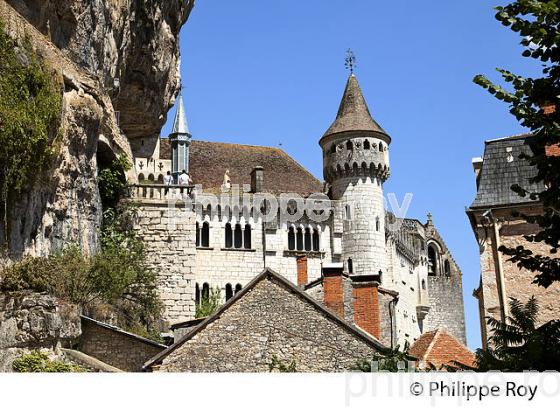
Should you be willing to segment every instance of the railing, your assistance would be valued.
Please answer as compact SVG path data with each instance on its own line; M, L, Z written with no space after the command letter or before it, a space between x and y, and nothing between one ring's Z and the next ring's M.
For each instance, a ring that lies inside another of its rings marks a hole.
M150 184L134 184L128 186L128 196L132 199L151 199L155 200L178 199L184 199L192 194L195 187L194 186L178 185Z

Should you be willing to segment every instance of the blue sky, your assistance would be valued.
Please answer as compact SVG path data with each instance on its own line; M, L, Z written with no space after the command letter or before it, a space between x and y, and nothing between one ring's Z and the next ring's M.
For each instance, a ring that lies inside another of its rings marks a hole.
M520 56L519 38L495 20L492 7L505 2L497 0L434 0L427 2L396 0L390 2L369 0L285 0L281 2L260 0L224 1L198 1L181 34L182 74L189 125L195 139L281 147L322 181L322 158L318 140L334 119L348 73L344 67L345 50L352 48L358 59L357 76L373 116L391 136L391 176L385 186L385 193L395 193L400 202L408 191L414 196L407 216L425 221L427 212L432 212L434 221L462 270L468 341L472 349L480 346L477 306L471 292L478 284L480 271L478 248L465 213L475 194L475 182L470 159L483 154L484 140L520 133L522 129L503 104L472 83L473 76L481 72L497 80L494 67L503 67L523 75L535 75L539 65ZM172 109L162 134L167 136L174 113Z

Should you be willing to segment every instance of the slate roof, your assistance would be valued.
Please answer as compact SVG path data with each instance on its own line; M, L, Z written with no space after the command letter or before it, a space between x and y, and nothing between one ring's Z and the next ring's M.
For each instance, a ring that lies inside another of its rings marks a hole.
M202 184L204 191L219 190L223 183L225 171L229 168L229 174L232 184L242 185L251 183L251 171L257 166L262 166L264 170L264 191L272 194L289 193L296 193L306 197L312 193L322 193L322 183L291 157L279 148L193 140L190 145L189 160L189 172L195 184ZM160 158L165 159L171 159L171 147L168 139L160 139Z
M269 268L266 268L250 282L223 305L213 314L194 327L179 340L165 350L161 352L145 363L143 368L147 369L161 362L166 357L213 322L219 319L224 312L253 289L258 283L264 280L271 280L278 284L288 291L295 294L301 298L306 302L312 305L321 313L374 348L382 352L386 352L390 350L377 339L359 328L339 317L309 295L286 278Z
M335 121L325 133L323 137L347 131L368 131L375 132L382 135L384 139L390 141L389 136L372 117L355 75L351 74L348 79Z
M533 152L535 137L529 134L494 140L486 141L482 167L480 174L477 195L470 208L487 208L497 206L505 206L531 202L530 198L520 196L510 189L512 185L518 184L526 189L538 191L545 189L542 184L531 184L528 180L536 174L536 169L525 160L518 158L521 153L529 154Z

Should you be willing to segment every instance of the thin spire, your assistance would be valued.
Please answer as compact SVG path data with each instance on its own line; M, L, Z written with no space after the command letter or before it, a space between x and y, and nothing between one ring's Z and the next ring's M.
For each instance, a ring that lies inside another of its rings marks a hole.
M348 78L346 86L339 108L336 119L324 135L325 136L348 131L369 131L384 135L389 138L387 134L376 121L372 118L356 77L352 72Z
M182 96L182 85L181 90L179 95L179 99L174 121L173 125L172 134L190 135L189 129Z

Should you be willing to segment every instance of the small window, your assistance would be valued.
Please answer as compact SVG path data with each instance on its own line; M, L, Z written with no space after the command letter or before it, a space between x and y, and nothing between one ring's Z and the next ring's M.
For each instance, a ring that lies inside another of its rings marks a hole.
M200 287L198 283L196 283L195 288L195 303L198 305L200 302Z
M236 224L235 226L234 235L234 246L237 250L238 249L242 248L242 229L240 224Z
M350 141L347 141L346 145L346 149L348 150L352 150L353 148L353 146L352 141L348 140Z
M383 152L384 148L383 149L383 144L381 143L379 143L379 151L382 152Z
M236 283L235 290L235 294L236 294L240 291L242 290L242 285L238 283L237 285Z
M225 226L225 247L228 248L232 248L233 244L233 239L232 228L230 223L227 223Z
M303 250L304 246L303 241L303 233L302 228L298 228L297 231L296 241L297 243L297 250Z
M363 145L365 150L369 150L370 148L370 144L369 140L365 139L367 140L365 140Z
M444 271L446 276L450 276L451 274L451 272L449 260L446 260L444 264Z
M428 275L431 276L436 276L438 272L438 266L437 259L438 257L437 252L433 245L429 245L428 248Z
M293 227L290 227L288 231L288 249L291 250L295 250L296 247L295 242L295 232Z
M422 285L422 290L426 290L426 283L424 279L422 280L422 284L421 287Z
M320 248L320 237L318 229L314 229L313 232L313 251L314 251L318 252Z
M379 217L376 217L376 231L380 231L380 221Z
M304 238L304 242L305 250L307 251L311 251L312 249L312 237L310 228L306 228L305 231Z
M251 226L248 224L245 225L244 234L244 248L247 249L251 249L252 244L251 241Z
M225 289L225 296L227 302L232 296L233 298L233 288L231 284L229 283L227 283Z
M195 243L197 247L200 246L200 227L198 222L196 222L196 238Z
M209 222L204 222L202 228L200 243L200 246L205 247L209 247L209 245L210 227Z
M210 288L208 283L204 283L202 288L202 292L201 296L202 300L208 300L210 295Z
M348 273L352 274L353 272L353 262L351 258L348 258L347 263Z

